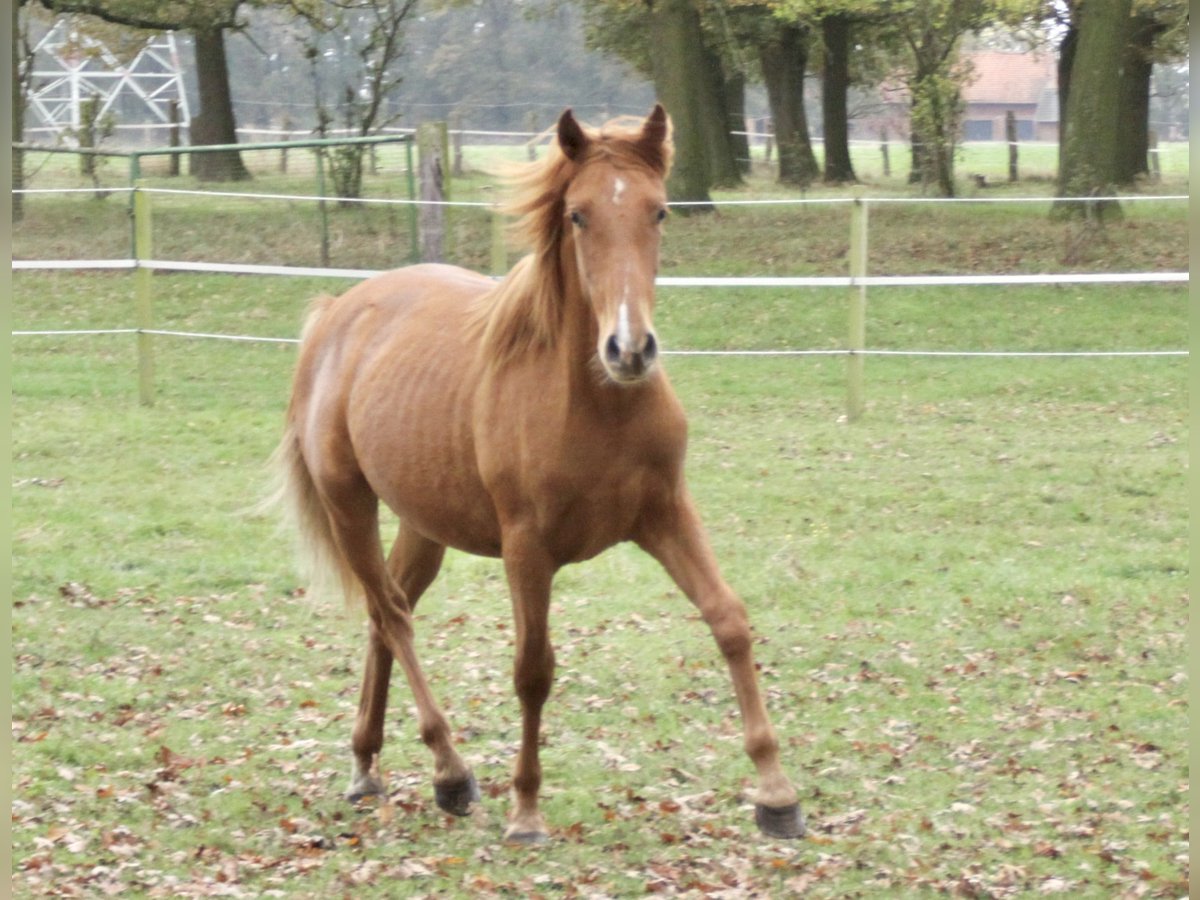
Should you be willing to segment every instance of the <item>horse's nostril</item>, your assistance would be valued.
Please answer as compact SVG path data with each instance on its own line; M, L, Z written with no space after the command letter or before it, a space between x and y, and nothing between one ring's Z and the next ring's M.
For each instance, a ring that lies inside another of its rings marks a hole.
M621 350L617 339L614 335L609 337L605 345L605 355L608 362L615 364L619 362L621 355Z
M645 344L642 353L644 360L648 363L652 361L656 358L658 351L656 338L652 332L648 332L646 336Z

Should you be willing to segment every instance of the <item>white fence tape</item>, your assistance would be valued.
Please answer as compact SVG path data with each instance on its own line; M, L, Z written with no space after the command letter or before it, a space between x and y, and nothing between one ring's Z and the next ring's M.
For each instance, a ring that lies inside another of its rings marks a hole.
M1141 194L1097 197L977 197L874 197L776 198L734 200L730 199L716 199L708 201L670 201L667 206L680 208L696 206L717 207L848 205L858 202L871 206L882 204L1010 204L1126 202L1159 201L1189 201L1189 195L1164 195ZM330 201L366 204L395 205L432 205L450 207L496 209L497 203L480 201L440 201L369 197L345 198L329 195L286 194L230 191L196 190L140 186L137 190L153 194L296 201ZM28 188L12 190L13 194L103 193L130 192L136 189L126 185L109 188Z
M1081 284L1189 283L1189 272L1144 272L1140 273L1060 273L984 275L869 276L859 279L843 276L724 276L661 276L655 280L658 287L787 288L881 287L1044 285ZM141 267L157 270L233 274L345 278L369 278L386 270L263 265L255 264L199 262L190 261L109 259L105 260L12 260L12 270L97 269L131 269Z
M137 268L137 262L133 259L61 260L21 260L13 259L11 265L12 270L85 270L108 269L124 269L131 270Z
M728 350L664 349L662 355L682 357L845 357L849 356L963 358L1125 358L1186 357L1190 355L1188 350L1061 351L943 351L939 350L839 349L772 349L756 350L748 349ZM25 330L12 332L12 336L83 336L129 334L143 334L167 337L220 340L233 342L296 345L300 343L298 338L275 337L152 329L90 329L86 330Z

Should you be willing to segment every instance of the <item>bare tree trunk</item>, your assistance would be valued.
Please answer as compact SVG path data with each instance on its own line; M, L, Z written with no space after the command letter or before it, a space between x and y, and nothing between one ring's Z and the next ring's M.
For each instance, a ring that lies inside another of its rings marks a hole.
M1162 27L1150 16L1140 12L1135 15L1123 53L1121 80L1121 96L1118 108L1118 144L1116 150L1115 183L1125 185L1132 184L1140 176L1149 176L1150 89L1153 64L1151 56L1155 40Z
M850 156L848 122L849 55L850 17L842 13L824 17L821 22L825 59L823 74L822 106L825 154L823 180L827 183L844 183L857 181Z
M1065 144L1066 126L1066 111L1068 106L1071 80L1071 72L1078 44L1078 28L1073 17L1060 44L1057 66L1059 118L1058 126L1059 164L1061 168L1062 150Z
M1079 38L1071 73L1066 118L1065 140L1061 151L1057 196L1062 197L1109 195L1115 180L1117 151L1119 140L1118 108L1121 96L1121 59L1129 30L1132 0L1090 0L1079 9ZM1120 214L1120 205L1112 201L1093 205L1092 209L1081 203L1056 203L1054 209L1056 215L1076 215L1087 212L1093 215Z
M731 187L742 184L741 172L731 133L731 118L728 100L729 85L720 55L705 42L700 49L703 61L702 70L705 76L704 97L700 107L708 161L709 174L712 186Z
M652 55L654 69L653 77L658 97L672 118L675 158L667 186L671 201L695 203L700 205L681 207L678 211L685 214L713 209L709 192L712 183L702 127L705 76L703 56L699 50L703 45L699 14L689 0L655 0L650 6L651 41L656 51Z
M739 72L725 77L725 92L729 139L739 175L749 174L751 167L751 158L749 137L746 133L747 127L745 111L745 76Z
M191 141L193 145L221 145L237 143L237 138L224 40L224 30L220 28L206 28L193 31L200 102L200 112L191 121ZM191 172L199 178L214 181L246 180L252 177L244 165L239 152L234 150L191 153Z
M820 173L810 139L805 113L803 93L805 68L807 63L807 31L799 26L789 23L778 25L771 39L764 41L759 47L759 58L773 118L779 163L779 178L781 182L803 185L811 183Z

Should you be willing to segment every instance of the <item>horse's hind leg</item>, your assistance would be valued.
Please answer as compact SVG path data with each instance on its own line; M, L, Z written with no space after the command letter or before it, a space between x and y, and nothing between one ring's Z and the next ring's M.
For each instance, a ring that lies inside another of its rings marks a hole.
M384 727L393 657L378 628L372 623L369 630L366 659L359 707L352 739L353 761L351 783L346 795L351 801L384 793L384 785L376 769L376 762L384 741ZM444 554L444 547L423 537L401 522L400 529L388 559L388 569L407 600L410 613L438 573Z
M385 788L376 766L383 742L383 729L393 657L377 627L372 623L369 628L367 651L359 706L352 738L353 759L350 785L345 797L353 803L367 796L383 795Z
M407 532L397 539L390 566L384 559L378 536L378 500L364 483L323 495L338 550L363 587L370 621L370 637L363 691L353 740L355 763L350 795L379 792L383 786L371 772L373 760L382 745L382 730L392 658L400 663L416 703L421 738L435 755L434 785L441 808L462 816L478 794L472 774L454 748L448 723L434 698L415 653L410 602L402 587L407 579L417 596L429 585L441 562L441 549Z

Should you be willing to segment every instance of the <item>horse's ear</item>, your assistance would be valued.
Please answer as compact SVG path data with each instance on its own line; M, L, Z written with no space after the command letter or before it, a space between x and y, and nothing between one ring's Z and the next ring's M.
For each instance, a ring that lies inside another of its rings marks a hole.
M589 140L587 136L575 118L571 109L566 109L561 115L557 125L557 137L560 148L566 157L573 161L578 161L585 153Z
M654 163L655 167L661 171L665 171L669 154L666 144L669 138L670 125L667 113L660 102L654 108L643 124L638 143L644 155Z

